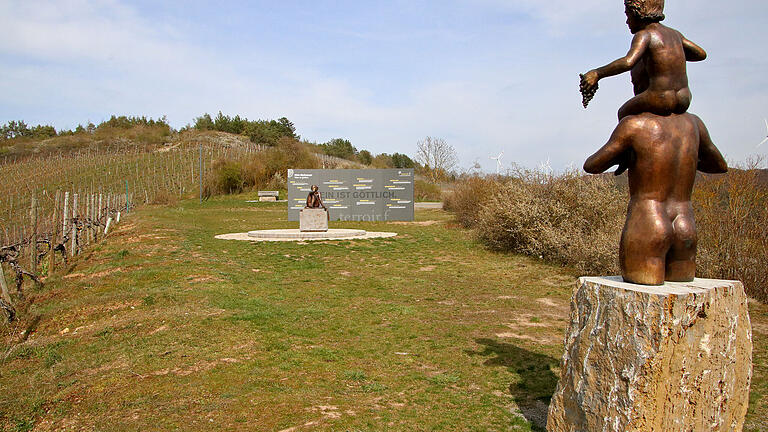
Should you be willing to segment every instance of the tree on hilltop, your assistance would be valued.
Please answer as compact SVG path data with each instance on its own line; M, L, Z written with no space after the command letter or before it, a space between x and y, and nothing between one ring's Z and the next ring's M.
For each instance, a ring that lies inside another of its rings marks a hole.
M423 165L426 174L432 182L436 182L441 179L446 177L449 171L453 170L459 161L454 147L446 143L445 139L427 136L425 139L417 142L417 161Z

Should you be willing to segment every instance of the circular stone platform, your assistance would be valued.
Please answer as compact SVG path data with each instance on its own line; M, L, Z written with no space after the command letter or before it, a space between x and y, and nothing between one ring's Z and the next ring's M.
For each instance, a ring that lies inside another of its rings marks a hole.
M266 241L299 241L322 240L349 240L366 239L394 237L398 233L384 232L370 232L362 230L344 229L330 229L326 232L302 232L298 229L273 229L271 230L263 230L251 231L247 233L238 233L218 235L214 238L225 240Z

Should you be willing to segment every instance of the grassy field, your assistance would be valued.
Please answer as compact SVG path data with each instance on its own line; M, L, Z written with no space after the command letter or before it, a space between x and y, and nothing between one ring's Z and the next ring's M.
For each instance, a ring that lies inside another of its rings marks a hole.
M116 430L403 431L539 430L558 376L563 334L576 273L532 259L489 252L473 241L468 232L452 225L450 215L440 210L420 210L415 223L345 223L334 226L398 232L396 239L308 243L252 243L215 240L213 235L262 228L290 227L283 204L245 204L245 196L218 198L202 204L186 200L173 207L149 206L129 216L115 233L37 291L24 324L2 328L5 337L0 366L0 426L5 430ZM768 413L768 308L753 302L751 308L755 347L755 372L747 431L765 430ZM24 344L8 344L34 316L41 316L35 331Z

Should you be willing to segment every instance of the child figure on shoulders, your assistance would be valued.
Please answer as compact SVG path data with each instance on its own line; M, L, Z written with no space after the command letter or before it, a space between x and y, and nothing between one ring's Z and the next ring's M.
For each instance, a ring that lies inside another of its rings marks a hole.
M619 121L625 117L646 112L664 116L685 113L690 105L692 96L688 84L686 61L703 61L707 55L703 49L687 39L679 32L660 23L664 18L664 0L625 0L625 12L627 16L627 24L634 37L629 51L627 55L604 66L590 71L581 76L580 89L583 95L594 94L600 79L630 71L635 95L620 108L618 114Z

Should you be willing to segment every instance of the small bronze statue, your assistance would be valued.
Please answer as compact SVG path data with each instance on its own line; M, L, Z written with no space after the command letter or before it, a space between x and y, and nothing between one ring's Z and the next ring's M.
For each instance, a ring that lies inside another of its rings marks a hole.
M697 170L709 173L723 173L727 171L727 163L713 143L702 120L686 112L690 103L685 60L703 60L706 56L703 50L675 31L658 23L663 17L663 0L624 0L630 28L636 35L629 56L582 76L581 91L585 100L595 90L598 79L631 69L636 96L622 106L619 112L620 121L608 142L585 162L584 170L594 174L603 172L614 165L619 165L616 175L628 168L630 196L627 218L621 237L619 259L624 281L647 285L660 285L667 281L685 282L694 280L697 236L691 200L692 191Z
M702 48L687 39L679 32L660 23L665 17L663 12L664 0L625 0L625 12L629 29L634 35L630 49L627 55L604 66L582 74L580 87L585 108L595 93L600 79L620 74L631 70L631 75L635 96L624 104L618 112L619 121L626 116L648 112L660 115L681 114L687 111L692 97L688 84L686 61L702 61L708 56Z
M311 188L311 192L307 196L305 208L322 208L327 211L327 207L323 203L319 189L317 185L313 185Z

